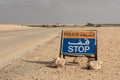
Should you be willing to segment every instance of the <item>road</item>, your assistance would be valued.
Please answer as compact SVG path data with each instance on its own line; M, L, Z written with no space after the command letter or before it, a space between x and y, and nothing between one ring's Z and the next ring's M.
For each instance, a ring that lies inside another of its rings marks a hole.
M23 53L24 55L26 51L32 49L37 45L45 42L58 35L59 32L63 29L65 28L35 28L33 29L26 30L14 31L0 31L0 69L7 65L17 58L23 55Z

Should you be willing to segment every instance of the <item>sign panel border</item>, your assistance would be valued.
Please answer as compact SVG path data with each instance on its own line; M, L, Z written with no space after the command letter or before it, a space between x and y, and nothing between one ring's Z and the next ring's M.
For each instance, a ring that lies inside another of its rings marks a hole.
M97 30L62 30L61 35L61 41L60 48L60 52L59 56L61 57L62 54L64 59L65 57L66 56L75 57L79 56L84 55L88 57L92 57L90 56L93 55L95 56L91 58L95 58L96 61L97 59ZM71 54L67 53L68 54L62 53L63 41L64 37L63 39L64 35L64 31L74 31L78 32L82 31L80 32L91 31L91 32L94 31L95 33L95 53L91 54L90 53L88 54L84 53L80 54L74 53Z

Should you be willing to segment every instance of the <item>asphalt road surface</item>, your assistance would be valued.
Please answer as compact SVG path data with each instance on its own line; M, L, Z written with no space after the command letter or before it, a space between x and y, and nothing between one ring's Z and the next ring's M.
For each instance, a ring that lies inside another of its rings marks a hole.
M35 46L39 44L41 44L48 40L49 40L54 37L58 35L59 32L63 29L65 28L36 28L34 29L25 30L15 31L0 31L0 69L7 65L14 60L19 57L23 55L24 53L25 55L25 51L26 51L33 48Z

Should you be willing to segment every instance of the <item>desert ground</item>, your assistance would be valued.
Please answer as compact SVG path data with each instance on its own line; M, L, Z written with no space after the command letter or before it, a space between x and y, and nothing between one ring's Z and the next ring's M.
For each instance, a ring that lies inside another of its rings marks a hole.
M52 33L52 35L56 34L55 36L51 38L52 37L45 38L48 39L48 40L43 43L38 44L35 48L28 50L25 54L13 61L9 64L4 67L0 70L0 80L120 80L120 39L120 27L116 27L112 26L114 27L75 27L65 28L65 29L74 30L97 30L98 32L98 60L101 61L102 61L102 68L99 70L88 70L85 65L81 66L79 66L76 64L72 63L74 58L75 57L66 57L66 63L64 67L60 68L53 68L50 66L53 59L59 56L60 46L61 35L61 31L62 29L64 30L64 28L59 28L54 30L59 30L54 33ZM50 29L52 28L41 28L41 30Z
M40 28L42 27L36 28L24 26L9 25L5 25L3 26L0 26L1 27L0 34L0 69L5 66L9 63L16 59L17 58L27 53L24 53L28 50L30 50L34 48L39 44L42 44L47 41L51 38L57 35L55 33L60 31L60 30L64 28ZM5 29L3 31L2 27Z
M8 25L4 24L0 24L0 31L6 31L10 30L8 31L13 30L11 31L16 30L20 30L31 29L33 27L28 27L20 25L15 24L17 25L11 24L6 24Z

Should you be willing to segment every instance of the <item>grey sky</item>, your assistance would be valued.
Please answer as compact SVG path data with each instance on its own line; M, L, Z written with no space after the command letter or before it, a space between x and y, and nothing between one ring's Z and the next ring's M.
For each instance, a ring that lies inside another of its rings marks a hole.
M19 24L39 24L44 23L46 24L53 23L51 24L59 22L60 23L73 23L78 24L90 22L93 23L120 23L120 0L0 0L0 23L6 24L4 23Z

